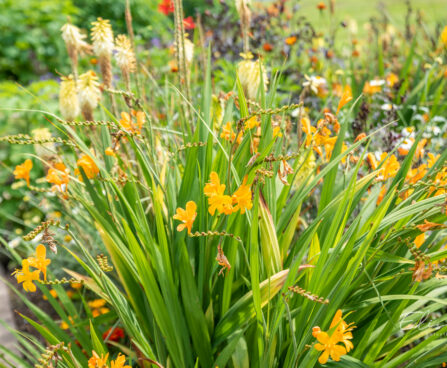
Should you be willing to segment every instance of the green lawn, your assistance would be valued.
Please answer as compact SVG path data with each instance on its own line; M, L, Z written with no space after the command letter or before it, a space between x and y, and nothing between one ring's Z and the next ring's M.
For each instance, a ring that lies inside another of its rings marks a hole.
M363 25L373 16L380 16L384 13L380 9L380 3L385 4L386 13L393 24L400 27L404 25L406 10L405 0L335 0L336 18L340 21L348 21L353 19L357 21L359 33L363 33ZM417 10L422 10L426 21L430 26L434 26L438 22L447 25L447 0L410 0L414 11L414 17ZM325 10L322 15L316 6L321 1L317 0L299 0L302 8L308 18L315 22L315 26L319 29L325 28L328 23L328 10ZM324 3L328 4L329 0L325 0Z

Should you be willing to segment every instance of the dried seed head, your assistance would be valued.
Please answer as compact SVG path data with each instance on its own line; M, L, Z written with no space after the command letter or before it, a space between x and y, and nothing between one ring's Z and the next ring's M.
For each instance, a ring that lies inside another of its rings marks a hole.
M67 76L69 77L62 77L61 80L59 98L59 107L63 118L68 121L72 121L79 115L80 111L77 92L76 83L72 75Z
M79 28L69 23L68 23L61 27L62 37L66 45L69 54L73 51L71 50L81 53L91 53L91 46L85 41L86 35L82 34Z
M238 63L237 72L238 76L247 98L251 100L256 100L257 95L260 84L261 71L264 84L264 90L267 90L268 78L266 74L263 66L259 59L255 61L251 60L252 56L251 53L247 55L243 55L244 59Z
M92 110L97 107L99 100L101 96L98 79L97 75L93 71L89 71L79 76L79 95L79 100L82 112L87 120L92 120Z
M113 50L114 46L114 40L112 28L110 24L109 20L105 20L101 18L97 18L98 21L92 22L93 27L91 31L91 37L93 41L93 50L97 56L110 56Z
M134 72L136 68L136 63L135 56L130 40L124 35L119 35L116 37L115 44L116 45L115 50L117 51L116 58L118 66L122 69L126 69L130 73Z
M236 0L235 2L236 8L241 19L242 23L247 23L249 24L251 16L251 12L249 7L251 4L251 0Z

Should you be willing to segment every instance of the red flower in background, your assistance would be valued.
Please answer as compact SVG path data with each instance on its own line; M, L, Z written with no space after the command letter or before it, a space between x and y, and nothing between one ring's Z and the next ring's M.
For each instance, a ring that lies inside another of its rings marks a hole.
M112 341L117 342L122 338L124 338L124 331L122 328L118 327L115 327L112 331L112 327L111 326L102 336L103 340L105 340L108 336L108 341Z
M165 15L169 15L170 13L174 12L174 5L172 1L173 0L162 0L158 6L158 10Z
M193 19L192 16L189 16L183 20L183 23L186 30L190 30L195 28L195 24Z

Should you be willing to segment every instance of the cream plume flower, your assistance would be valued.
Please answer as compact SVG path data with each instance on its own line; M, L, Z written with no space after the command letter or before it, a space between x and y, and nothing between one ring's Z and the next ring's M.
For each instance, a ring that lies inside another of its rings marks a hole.
M97 107L99 100L101 96L98 79L97 75L93 71L89 71L79 76L79 93L78 93L81 109L85 119L88 120L93 120L93 109Z
M91 31L91 37L93 41L93 48L94 52L97 56L101 56L110 55L114 48L114 40L112 28L110 24L109 20L105 20L101 18L97 18L98 21L92 22L93 27Z
M126 69L130 72L134 72L136 67L136 63L135 56L130 40L128 39L126 35L117 35L115 42L116 45L115 50L117 51L116 58L118 66L122 69Z
M59 107L63 118L68 121L72 121L79 115L80 111L78 100L76 84L72 74L66 77L61 77L60 89L59 98Z
M130 40L124 35L117 35L115 42L116 45L115 50L117 51L116 56L117 63L121 70L127 89L130 89L130 73L135 72L136 68L136 61L135 56Z
M69 23L68 23L61 27L62 37L66 45L68 52L73 49L78 52L83 53L91 53L91 46L85 41L86 35L82 34L79 28Z
M91 31L91 37L93 41L93 49L98 58L99 63L104 84L107 88L111 87L112 78L112 74L111 55L114 48L114 40L112 28L110 24L109 20L105 20L101 18L97 18L98 21L92 22L93 27Z
M267 90L268 78L266 74L263 66L259 59L255 61L251 60L253 56L250 52L246 54L240 54L245 59L238 63L237 72L238 76L247 98L251 100L256 100L259 87L260 83L261 71L264 84L264 90Z

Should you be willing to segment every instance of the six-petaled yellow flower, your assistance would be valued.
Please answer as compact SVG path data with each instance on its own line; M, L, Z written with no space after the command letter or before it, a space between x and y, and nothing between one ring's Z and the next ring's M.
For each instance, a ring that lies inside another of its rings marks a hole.
M46 249L44 245L43 244L39 244L36 249L36 253L35 257L32 257L28 258L29 264L30 266L35 268L39 270L44 276L44 280L48 279L47 278L47 267L51 262L51 260L46 258Z
M196 209L197 209L196 203L194 201L190 201L186 203L186 207L185 209L179 208L177 208L176 213L173 217L174 219L182 221L182 224L177 225L177 231L182 231L186 228L188 232L188 234L191 234L191 231L193 223L197 215Z
M40 272L39 270L30 271L29 268L29 260L25 258L22 262L22 269L15 272L17 276L17 282L19 283L23 283L22 285L25 291L30 292L34 292L36 291L36 287L33 282L34 281L38 281Z
M85 154L81 156L81 157L77 162L77 166L83 169L84 172L87 177L87 178L91 179L95 178L98 174L99 173L99 169L92 158ZM83 178L80 175L80 170L76 168L75 173L76 175L80 176L80 180L81 179Z
M22 164L18 165L17 165L13 173L15 175L15 179L25 179L29 188L30 182L30 172L33 166L32 160L28 159Z

